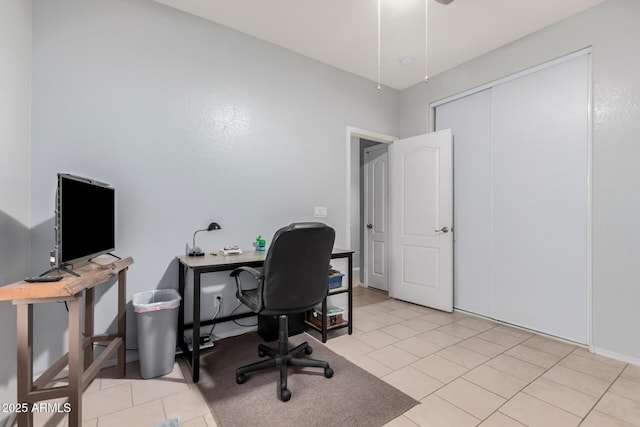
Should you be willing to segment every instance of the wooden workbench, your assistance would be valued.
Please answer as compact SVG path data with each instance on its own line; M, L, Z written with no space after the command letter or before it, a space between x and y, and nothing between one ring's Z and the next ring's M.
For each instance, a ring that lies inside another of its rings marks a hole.
M29 283L22 281L0 287L0 301L10 300L17 308L17 391L18 427L33 426L33 403L67 396L69 405L69 427L79 427L82 423L82 393L99 371L101 367L114 352L118 351L117 360L119 376L125 375L126 298L126 271L133 262L131 257L104 264L105 260L109 261L114 258L104 256L78 266L73 271L81 277L66 275L59 282ZM57 361L37 379L33 379L33 305L47 302L67 302L69 316L69 351ZM118 283L117 334L94 335L94 288L117 276ZM48 384L68 365L68 385L48 387ZM93 361L93 343L112 341L97 358ZM84 330L82 312L84 295Z

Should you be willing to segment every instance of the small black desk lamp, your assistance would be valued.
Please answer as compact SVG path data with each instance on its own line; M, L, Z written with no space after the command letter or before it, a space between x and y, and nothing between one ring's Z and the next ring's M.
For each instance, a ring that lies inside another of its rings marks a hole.
M204 256L204 252L202 252L199 248L195 246L195 238L197 233L203 231L221 230L221 226L217 223L212 221L206 229L202 229L198 230L195 231L193 237L193 243L192 250L188 253L190 254L187 255L196 257L199 256Z

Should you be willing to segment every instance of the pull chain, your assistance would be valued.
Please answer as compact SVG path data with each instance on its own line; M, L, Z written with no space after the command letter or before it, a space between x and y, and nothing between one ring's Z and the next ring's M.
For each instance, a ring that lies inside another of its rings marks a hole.
M378 0L377 3L377 89L379 93L381 90L381 0Z
M425 0L425 73L424 82L427 83L428 79L428 6L429 0Z

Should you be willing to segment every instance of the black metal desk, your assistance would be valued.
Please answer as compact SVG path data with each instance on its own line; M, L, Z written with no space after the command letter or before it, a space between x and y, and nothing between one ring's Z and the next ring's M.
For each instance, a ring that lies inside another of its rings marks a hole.
M238 255L219 255L215 256L207 254L201 257L177 256L179 269L178 274L179 292L182 297L179 312L177 344L182 350L191 366L194 383L199 381L200 329L203 326L230 321L256 315L251 312L217 318L210 320L200 321L201 274L225 271L231 271L240 266L259 267L263 265L267 252L248 251ZM333 249L331 259L346 258L348 263L348 321L347 325L349 334L353 333L352 310L353 303L352 292L352 259L353 251L341 249ZM194 275L193 302L192 312L193 316L193 324L184 324L184 313L185 273L187 269L192 270ZM192 329L193 333L192 341L194 350L189 350L184 333L186 329ZM322 342L327 341L326 315L323 319ZM326 298L323 303L323 311L326 310Z

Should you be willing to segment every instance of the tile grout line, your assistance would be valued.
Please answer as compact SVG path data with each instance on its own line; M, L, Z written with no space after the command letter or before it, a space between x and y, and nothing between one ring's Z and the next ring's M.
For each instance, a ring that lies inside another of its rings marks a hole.
M130 394L129 392L130 402L131 406L124 408L119 409L111 412L106 413L96 417L95 418L96 419L98 424L100 424L100 419L106 416L112 415L122 411L134 408L135 406L133 403L133 391L130 383L129 383L124 384L125 385L129 388ZM117 385L116 386L110 387L108 388L114 388L122 385ZM85 421L89 421L87 420L82 420Z
M471 369L467 368L467 367L448 359L443 357L443 359L447 361L463 368L467 370L464 374L460 375L451 381L448 382L439 387L420 399L419 403L422 404L421 400L433 395L465 413L466 414L482 422L488 418L496 412L502 405L497 409L483 419L480 419L454 403L449 401L446 399L435 394L438 393L437 392L450 384L457 379L461 379L474 385L492 394L502 398L503 397L498 395L492 391L485 388L469 381L461 377L465 374L479 366L483 365L491 360L525 341L526 339L508 348L494 357L491 357L486 361L482 363ZM452 347L463 341L470 338L475 337L479 334L486 332L495 328L500 325L495 325L495 326L486 330L482 331L477 331L476 334L465 339L462 338L457 342L444 347L429 355L424 357L428 357L433 355L437 355L436 353L448 348ZM440 325L432 330L436 330L444 326L446 326L456 322L463 319L460 319L449 323L444 325ZM439 382L443 382L424 372L422 373ZM489 357L490 356L483 355L472 350L468 350L485 357ZM395 343L384 346L386 347L395 345ZM453 335L448 334L456 338L461 338ZM511 399L506 399L505 403L506 403ZM483 340L490 343L492 343L491 341ZM392 372L398 371L395 368ZM442 333L448 333L440 331ZM437 345L439 344L433 343L431 343ZM411 366L412 364L407 365Z
M494 411L486 417L483 421L490 417L497 412L499 412L506 417L513 419L513 418L499 411L502 407L510 401L519 393L524 393L531 397L542 401L570 415L577 416L577 415L551 403L545 401L529 394L523 391L529 386L540 378L550 370L561 363L565 359L579 349L583 348L578 345L566 343L568 345L574 346L575 348L560 358L552 365L547 368L533 364L533 366L537 366L544 369L541 373L530 381L515 394L510 398L506 399L505 402ZM507 348L503 351L475 367L470 369L452 360L446 359L448 361L468 370L465 374L474 369L485 364L491 360L494 359L512 349L520 345L522 345L533 350L542 352L551 356L557 356L559 355L539 348L529 346L525 343L533 338L539 337L549 339L543 335L532 332L528 332L532 335L513 345ZM444 331L438 331L452 336L461 340L457 342L444 347L424 357L428 357L448 348L452 347L471 338L477 338L488 343L502 345L478 336L480 334L496 328L502 325L498 324L491 328L484 330L477 330L476 334L473 335L466 338L459 337ZM614 380L609 385L605 391L587 413L584 417L581 417L580 423L582 423L595 408L604 395L607 393L613 384L620 376L624 370L623 367ZM499 397L502 397L480 385L473 383L463 378L464 374L457 377L457 379L461 379L477 386L482 389ZM438 397L467 414L476 418L477 417L444 398L438 396ZM435 394L440 390L455 380L456 379L444 384L442 386L423 397L421 400L427 397ZM584 394L588 396L587 394L570 386L551 380L548 380L563 386ZM438 330L443 327L453 324L464 319L459 319L432 329L430 330ZM386 334L399 339L399 341L386 345L380 348L391 346L399 347L395 344L403 340L388 334ZM531 364L531 362L522 359L515 356L509 356L520 361ZM484 354L479 353L471 349L467 349L484 357L490 357ZM569 367L563 366L564 367L583 374L590 375L573 369ZM440 345L426 340L425 341L435 345ZM508 375L510 375L509 373L496 369ZM424 333L421 331L416 331L419 333ZM515 338L519 338L519 337L511 335ZM424 374L432 378L429 374ZM597 376L593 378L599 379ZM397 372L397 369L392 370ZM423 332L429 332L428 330ZM558 342L562 343L564 342L560 341ZM367 356L369 353L365 353ZM611 417L617 419L619 418L613 417ZM440 381L435 378L435 380ZM381 331L379 332L386 333ZM362 342L365 344L369 344Z
M489 357L488 360L470 369L452 360L445 358L444 359L467 370L465 373L457 377L453 380L445 384L423 397L421 400L429 396L434 395L440 390L457 379L461 379L503 399L503 397L481 386L463 378L463 375L480 366L484 365L490 361L504 354L515 347L522 345L533 350L542 352L551 356L557 356L559 355L534 347L526 346L526 342L536 337L547 338L543 335L533 332L525 332L531 335L515 344L508 347L494 342L478 336L479 335L494 329L500 326L509 326L507 325L496 324L487 330L478 330L474 328L469 328L476 330L475 334L466 338L459 337L444 331L438 331L460 340L444 347L426 356L418 358L421 359L433 355L441 351L459 344L474 337L491 344L496 344L507 348L493 357L483 354L471 349L466 349L483 357ZM519 361L543 368L544 370L538 375L517 391L514 395L509 398L501 405L484 419L485 420L497 412L506 404L514 398L518 394L522 392L533 398L537 399L549 404L557 409L572 415L576 416L576 415L564 409L524 392L525 389L540 378L550 370L556 366L570 355L574 353L581 346L577 346L573 350L558 359L554 364L547 368L533 364L530 362L514 356L510 356ZM382 327L375 330L394 338L398 339L398 341L383 346L379 348L374 348L372 352L363 353L362 356L369 356L370 353L391 346L393 346L401 350L406 351L395 344L411 337L403 338L402 339L382 331L380 329L392 325L383 325ZM609 385L607 389L584 417L582 417L580 423L582 423L593 410L602 397L607 393L613 384L620 376L624 370L624 367L618 374L616 378ZM427 331L419 331L408 326L407 327L414 330L419 334L442 328L451 325L464 319L456 319L448 323L442 325L438 325L437 327ZM444 398L436 395L439 398L457 408L476 419L479 419L477 417ZM516 338L520 338L520 337L506 333L507 332L497 331ZM576 391L583 392L566 385L557 383ZM358 341L368 346L373 347L357 338L353 337ZM394 372L399 370L384 364ZM374 316L387 313L370 313ZM513 420L513 418L501 412L501 414ZM426 340L424 340L430 343L439 346L439 344ZM493 368L508 375L512 374ZM474 316L467 316L465 313L465 318L474 318ZM397 323L401 323L412 319L406 319ZM383 301L368 305L379 304L385 302ZM410 366L413 364L411 363L405 366ZM425 373L429 377L433 378L433 377ZM566 367L566 368L574 370L572 368ZM573 344L566 343L569 345L575 345ZM359 307L367 307L363 305ZM416 355L410 352L407 353L411 354ZM434 378L434 380L441 381ZM585 374L579 371L575 371L578 372ZM426 316L426 314L420 317Z
M581 347L578 347L561 358L555 364L548 368L526 385L493 412L490 416L497 412L520 392L524 393L543 402L547 403L556 408L575 416L576 415L562 408L531 395L524 391L527 387L540 378L554 367L559 365L562 361L574 353L574 352ZM594 409L602 398L608 391L616 380L617 380L624 370L624 367L618 374L616 378L609 385L606 390L598 399L584 417L581 417L579 425L583 423L588 416ZM561 366L582 374L589 375L566 366ZM556 383L569 388L573 390L581 392L580 390L577 390L572 387L556 382ZM611 417L617 419L619 418L613 417ZM554 382L553 380L548 380ZM600 379L595 377L593 378ZM507 414L502 413L503 415Z
M474 385L498 397L503 398L503 397L488 389L479 385L469 381L463 378L463 375L478 367L483 365L499 356L504 354L511 349L519 345L523 345L526 341L539 335L535 334L517 343L498 354L490 358L486 361L470 369L454 361L444 358L446 360L463 368L467 369L467 372L457 377L453 380L449 382L444 384L440 387L422 398L423 399L431 395L433 395L457 379L461 379ZM505 402L497 408L481 421L485 420L491 416L512 399L519 393L524 391L523 390L538 379L548 371L559 363L570 354L572 354L575 349L561 358L551 366L547 368L532 364L530 362L521 359L514 356L509 356L520 361L546 369L519 390L519 391L510 398L505 400ZM479 331L474 335L467 338L463 338L459 341L443 348L429 355L430 356L435 354L443 350L454 346L464 341L474 337L493 344L498 344L491 341L486 340L476 336L478 335L496 328L501 325L496 325L493 327L483 331ZM438 396L438 397L469 415L477 419L477 417L464 409L442 397ZM552 404L552 405L558 409L568 413L568 414L575 415L563 409ZM558 356L557 355L539 350L535 348L528 347L554 356ZM451 322L446 325L441 325L437 328L434 328L434 330L441 328L441 327L449 325L456 322ZM490 357L477 352L472 350L468 349L468 350L485 357ZM508 373L500 370L501 369L493 368L508 375L512 375ZM434 378L433 377L425 373L428 377ZM539 400L541 400L534 396L530 396ZM457 338L461 338L454 335L451 335ZM447 333L442 331L441 331L441 333ZM439 381L436 377L435 380ZM501 413L506 416L508 415Z
M602 399L609 391L613 385L620 377L628 365L629 364L625 364L625 367L621 369L616 378L612 381L604 392L597 400L589 411L581 421L579 424L580 426L584 421L595 409L598 404ZM604 413L608 416L615 419L626 423L626 421L622 420L617 417ZM611 392L614 394L616 393Z
M536 399L541 400L534 396L529 395L528 393L524 392L524 389L543 376L547 372L559 363L571 353L566 355L559 360L553 365L547 369L546 369L536 377L534 378L508 399L501 405L492 412L485 420L490 417L497 412L499 412L503 415L507 416L512 419L514 418L500 411L500 409L508 403L516 396L520 393L524 393ZM567 411L552 404L555 407L570 414L572 414ZM515 419L517 422L522 424L519 420ZM522 342L518 344L515 345L520 345ZM493 368L499 371L499 369ZM514 358L520 360L522 359ZM505 372L501 371L507 374L509 374ZM544 401L542 402L549 403ZM512 348L516 346L510 347ZM523 361L529 363L529 362ZM486 390L489 391L491 390Z
M539 378L551 368L551 367L544 371L524 386L517 392L514 395L507 399L505 397L505 402L499 406L486 417L480 420L481 422L485 421L497 412L520 392L523 392L524 389ZM475 369L480 366L484 365L490 361L504 354L509 350L521 344L526 341L533 337L529 337L517 343L498 354L492 357L488 360L477 366L472 369ZM455 379L461 379L470 383L482 389L499 397L503 398L503 397L492 391L470 381L462 377L464 375L472 370L465 367L468 371L461 375ZM466 413L472 416L472 414L443 398L441 398L448 403L456 407ZM489 366L494 369L507 375L514 376L509 373L493 367ZM430 394L435 394L435 393L449 384L455 380L454 380L444 385ZM476 336L482 332L486 332L496 328L501 325L497 325L487 330L479 332ZM518 360L532 365L537 366L516 357L510 356ZM497 344L479 337L478 338L490 343ZM513 419L513 418L501 412L501 414ZM455 364L457 362L449 361ZM560 362L561 358L556 364ZM519 423L521 421L515 420ZM450 346L456 345L457 343ZM513 376L516 378L521 379L517 377ZM552 367L556 365L554 364Z
M517 392L512 397L508 399L487 417L483 421L487 419L497 412L506 404L510 401L519 393L524 393L531 397L542 401L562 411L575 416L577 415L564 409L529 394L523 391L529 386L542 377L548 372L559 364L569 356L575 353L578 349L583 348L579 345L570 343L564 343L575 347L572 351L559 358L554 364L547 368L540 366L538 367L545 368L541 373L530 381ZM545 353L552 356L558 356L558 355L539 348L533 347L526 345L526 342L536 337L551 339L544 335L533 332L528 332L532 334L532 335L516 344L507 348L503 351L477 366L471 369L461 365L451 360L444 358L450 362L467 369L465 374L478 367L484 365L488 362L496 358L517 346L522 345L528 348ZM582 424L587 417L594 411L597 405L601 400L610 390L613 385L620 377L628 365L626 363L612 382L611 380L606 390L602 393L598 399L584 417L581 417L580 424ZM498 324L484 331L478 331L476 334L466 338L462 338L451 334L450 335L461 340L457 342L444 347L424 357L428 357L441 351L447 348L449 348L474 337L489 343L498 344L477 336L480 334L496 328L502 325ZM457 377L456 379L461 379L477 386L484 390L500 397L502 397L484 387L471 382L463 378L462 378L464 374ZM588 394L571 386L559 383L551 379L548 380L573 390L584 394L588 396ZM447 383L422 398L423 399L434 394L455 380L454 380ZM582 374L590 376L596 379L602 379L574 369L568 366L561 366L563 367ZM440 397L443 400L471 416L476 417L463 409L445 399ZM443 327L457 322L463 319L459 319L444 325L440 325L432 330L437 330ZM514 356L509 356L526 363L532 363ZM468 350L483 356L488 357L488 356L470 349ZM513 418L501 412L501 414L513 420ZM619 418L606 414L606 415L619 420ZM496 369L508 375L510 375L509 373ZM435 343L425 340L432 344L439 345ZM576 354L573 356L581 357L580 355ZM448 334L447 332L439 331L442 333ZM395 345L397 342L388 345ZM608 365L606 362L600 362ZM425 374L432 378L429 374ZM563 343L563 340L558 342ZM595 359L594 362L598 362ZM535 366L539 365L531 364ZM394 371L398 371L395 368Z

